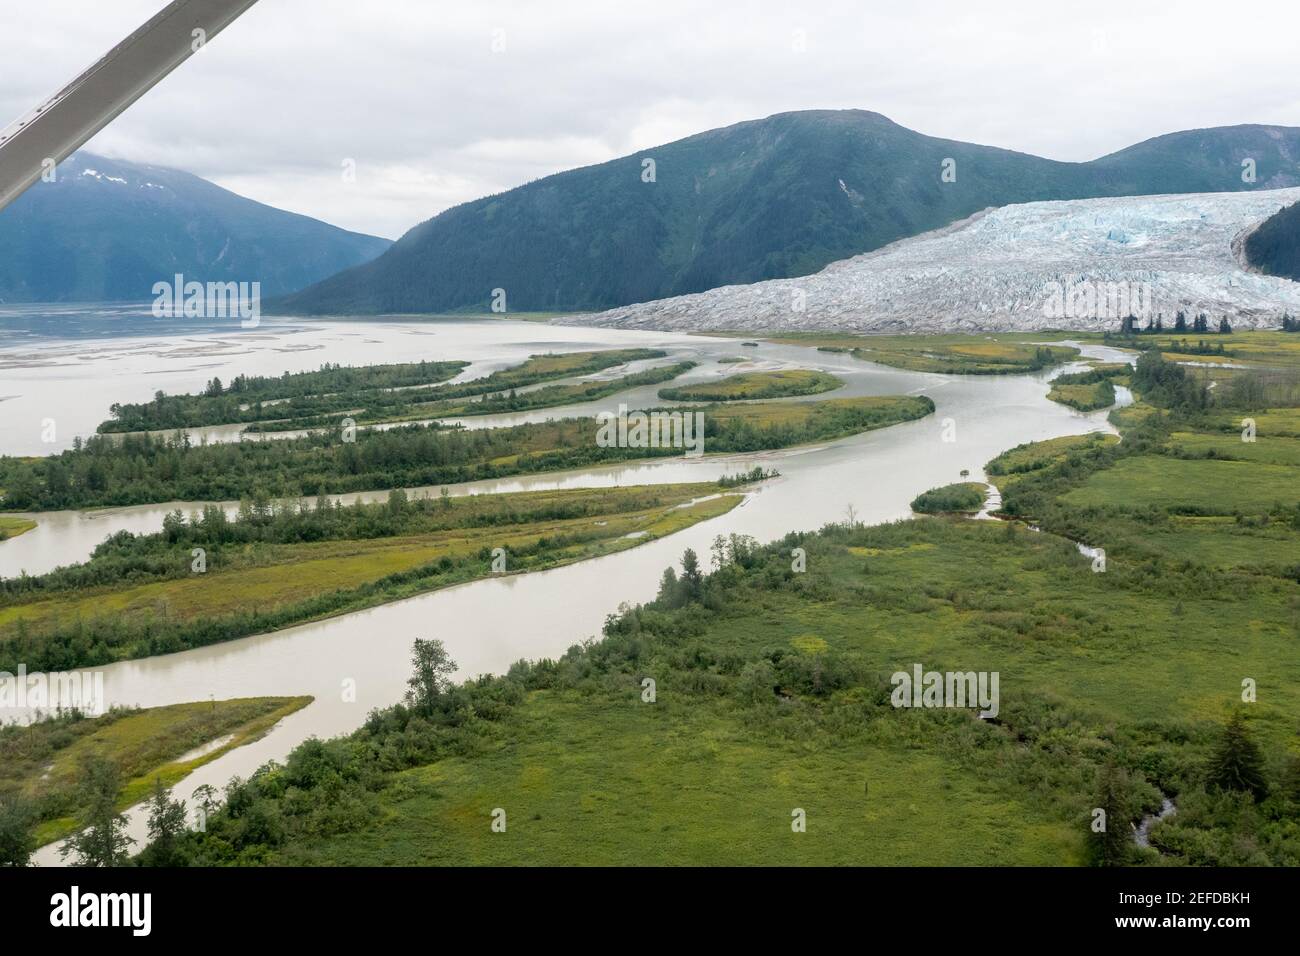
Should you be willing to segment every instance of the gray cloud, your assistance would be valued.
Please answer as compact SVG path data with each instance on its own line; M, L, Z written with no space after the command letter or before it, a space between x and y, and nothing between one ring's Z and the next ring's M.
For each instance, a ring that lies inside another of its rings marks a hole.
M1171 130L1249 122L1300 124L1300 95L1292 75L1300 6L1269 0L1238 9L1198 0L1174 5L1136 1L907 4L824 2L805 12L786 2L512 2L437 3L417 0L262 0L245 17L92 141L88 148L113 156L187 169L250 197L358 230L394 237L444 208L566 168L598 162L717 126L791 109L865 107L925 133L1018 149L1063 160L1085 160ZM0 126L72 77L160 7L163 0L46 0L41 6L9 3L0 15L4 75L0 88ZM356 161L356 183L343 182L342 163Z

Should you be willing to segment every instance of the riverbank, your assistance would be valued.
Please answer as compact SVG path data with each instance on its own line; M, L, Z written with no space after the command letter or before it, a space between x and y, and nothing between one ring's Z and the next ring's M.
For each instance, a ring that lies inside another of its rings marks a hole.
M711 577L695 578L688 559L676 576L663 578L656 602L611 620L602 642L553 665L515 667L488 696L518 695L468 746L450 744L453 725L437 721L422 735L422 755L391 776L365 819L330 836L289 831L282 843L241 848L253 860L330 866L344 860L388 864L735 863L1085 863L1115 851L1089 824L1101 805L1129 863L1170 859L1193 865L1287 864L1300 849L1284 822L1296 809L1286 766L1291 714L1300 708L1293 624L1300 588L1283 572L1235 563L1213 549L1189 550L1156 566L1110 534L1120 524L1143 525L1142 511L1120 501L1110 508L1106 535L1086 539L1107 548L1102 568L1054 530L1096 514L1096 504L1074 505L1072 494L1130 460L1176 452L1166 414L1145 408L1122 443L1087 441L1017 449L1001 464L1009 512L1050 497L1056 508L1033 513L1046 529L1034 534L1016 524L925 518L875 528L847 522L762 547L734 538L718 554ZM891 674L916 664L937 670L1000 674L1001 697L995 719L980 721L967 709L891 707ZM1225 758L1224 716L1242 706L1242 674L1270 692L1246 705L1248 732L1266 756L1267 796L1237 792L1212 769ZM1134 848L1130 830L1160 809L1167 793L1177 794L1179 812L1145 824L1146 849ZM357 734L373 748L409 720L396 713ZM197 862L220 862L223 844L199 839L191 849ZM245 797L275 805L274 786L249 785ZM493 807L509 821L506 834L491 829ZM1247 607L1249 634L1232 625ZM1256 499L1260 515L1275 512L1274 502ZM904 838L917 830L935 835L929 842Z
M0 795L20 799L34 822L33 838L39 846L72 834L88 804L82 788L84 766L93 759L110 762L120 783L114 803L122 810L143 800L159 781L168 789L197 769L235 749L260 738L284 718L310 704L311 697L294 698L260 698L186 703L144 710L115 709L100 717L86 717L71 711L26 727L9 726L0 729Z
M491 578L329 620L217 646L103 668L108 699L148 704L253 693L313 692L317 703L288 719L273 735L199 770L186 788L209 782L219 788L233 775L247 776L269 759L282 759L295 742L312 735L326 737L356 728L370 708L386 706L403 695L412 636L436 636L445 641L463 676L505 672L520 657L560 656L578 638L598 633L603 621L621 602L651 599L661 570L688 547L706 555L716 535L746 534L764 541L779 537L792 527L811 527L842 520L848 505L867 523L907 516L909 501L925 488L944 483L1017 442L1109 427L1103 415L1080 415L1045 402L1045 375L947 378L880 367L845 356L796 347L763 346L763 361L817 366L845 379L852 394L926 393L936 401L936 416L808 447L693 460L678 458L527 478L495 480L452 490L518 490L543 487L597 487L708 478L774 464L783 475L758 487L744 506L668 539L580 564L507 579ZM167 505L100 513L48 513L45 520L95 541L115 525L157 529ZM357 699L340 703L338 689L343 678L355 683ZM704 343L708 350L730 355L735 345ZM456 345L451 351L469 355L476 346Z

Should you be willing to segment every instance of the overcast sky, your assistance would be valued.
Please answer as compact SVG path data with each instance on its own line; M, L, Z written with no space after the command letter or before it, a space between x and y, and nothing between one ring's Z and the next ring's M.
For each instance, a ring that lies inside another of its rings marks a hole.
M785 110L864 107L927 134L1017 149L1056 159L1087 160L1170 130L1251 122L1300 125L1300 84L1295 73L1300 4L1296 0L1121 2L891 0L887 2L519 0L261 0L245 16L95 138L87 148L115 157L180 167L257 200L391 239L447 207L561 170L602 161L715 127ZM164 0L3 0L0 9L0 127L69 80L164 5ZM344 161L356 161L356 182L343 182Z

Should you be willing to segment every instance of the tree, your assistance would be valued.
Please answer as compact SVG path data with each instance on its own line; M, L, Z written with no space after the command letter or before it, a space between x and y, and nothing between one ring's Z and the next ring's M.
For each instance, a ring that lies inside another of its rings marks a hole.
M722 535L717 535L714 540L711 547L712 563L713 570L717 571L726 565L727 561L727 545L726 538Z
M683 572L680 579L685 593L687 602L698 599L702 589L702 577L697 556L693 549L688 549L683 553L682 562Z
M191 797L196 801L196 805L206 817L212 817L219 805L217 791L209 784L202 784L192 792Z
M1225 314L1221 319L1219 324L1218 331L1221 334L1231 334L1232 329L1228 319Z
M165 867L184 866L187 861L177 845L181 837L186 831L187 811L185 802L172 800L169 791L163 786L160 778L156 778L153 794L149 802L148 832L150 843L141 857L141 863L148 866Z
M423 639L417 638L414 643L412 660L413 674L407 681L409 689L405 697L415 710L425 714L432 714L441 702L449 683L449 679L456 669L456 665L450 658L442 642L436 639Z
M673 567L669 566L663 571L656 600L671 609L682 606L681 589L676 572Z
M64 858L76 854L75 865L86 867L112 867L124 865L128 859L128 848L136 842L126 834L127 818L115 808L120 787L119 774L116 765L97 754L84 761L81 770L81 801L86 808L81 815L82 829L67 842L60 852Z
M387 507L390 514L394 516L400 516L407 507L408 503L408 497L404 489L396 488L390 491L387 503Z
M1230 716L1219 745L1210 761L1207 777L1211 788L1226 791L1241 791L1251 793L1257 801L1268 795L1268 786L1263 772L1264 762L1262 753L1250 735L1241 712L1237 710Z
M1186 314L1180 310L1176 313L1175 328L1175 332L1186 332L1187 330Z
M1094 807L1104 811L1104 826L1098 831L1099 823L1090 826L1089 849L1097 866L1119 866L1124 864L1130 855L1131 823L1133 811L1129 795L1129 781L1127 773L1112 760L1108 760L1099 775Z
M0 867L24 867L28 865L30 854L35 848L32 833L33 814L30 805L24 800L16 795L0 796Z

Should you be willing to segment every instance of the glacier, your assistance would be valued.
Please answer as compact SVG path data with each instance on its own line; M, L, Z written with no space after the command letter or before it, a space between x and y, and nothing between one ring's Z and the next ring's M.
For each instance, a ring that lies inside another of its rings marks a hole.
M1244 238L1264 220L1300 199L1300 187L1272 190L1034 202L990 208L949 226L833 263L813 275L733 286L553 320L560 323L675 331L985 332L1058 329L1095 331L1118 329L1130 305L1141 320L1162 315L1165 327L1172 330L1176 311L1208 314L1212 330L1225 314L1235 328L1276 328L1284 311L1300 316L1300 283L1260 274L1248 268L1241 251ZM1131 297L1115 299L1116 290Z

